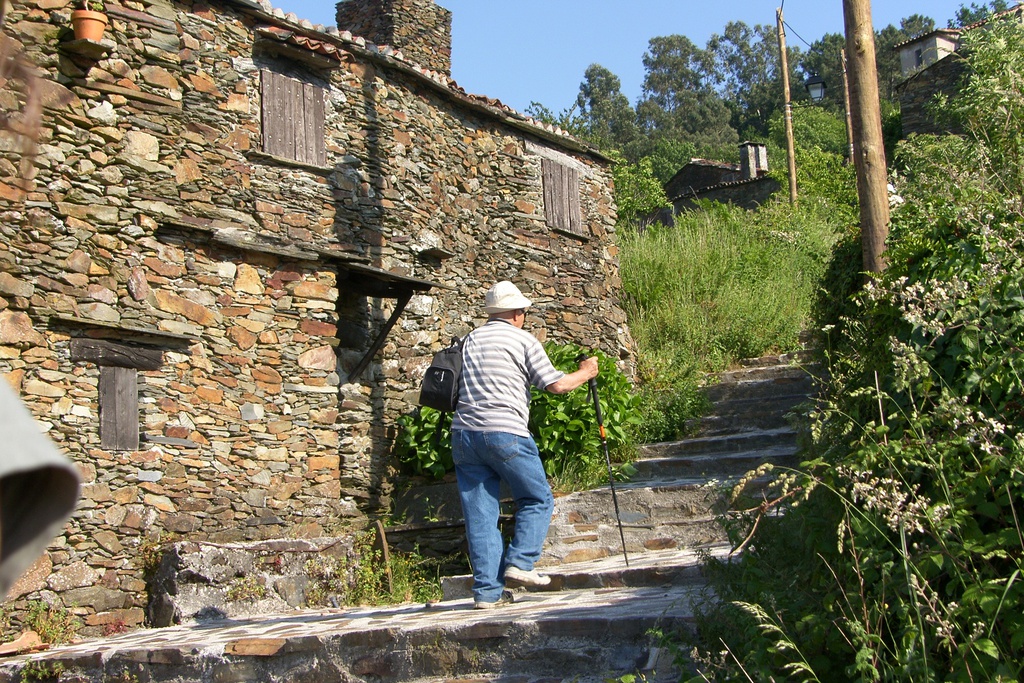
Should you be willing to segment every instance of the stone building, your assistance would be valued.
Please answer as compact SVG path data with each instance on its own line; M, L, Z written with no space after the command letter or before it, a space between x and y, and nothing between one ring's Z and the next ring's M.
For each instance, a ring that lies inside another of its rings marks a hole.
M250 0L127 0L105 4L110 23L101 43L75 39L69 28L70 0L23 0L7 13L6 40L17 41L42 73L43 129L29 180L20 180L21 143L8 133L0 146L0 369L50 437L80 467L84 495L69 527L9 596L16 608L38 597L75 609L91 633L141 624L145 590L138 559L147 539L178 537L219 543L327 536L361 524L388 499L395 418L414 408L419 378L433 350L484 320L479 303L491 282L511 278L536 301L527 324L541 339L572 341L627 360L632 349L619 300L610 160L558 129L529 119L494 100L467 94L450 79L450 12L428 0L347 0L338 4L339 29L319 27ZM5 110L19 107L15 89L0 93Z
M937 97L941 96L951 100L959 94L962 80L966 73L965 63L956 57L964 32L981 27L992 20L1011 18L1020 22L1024 16L1024 5L1017 5L1010 9L996 14L984 21L957 29L939 29L894 46L900 58L902 81L895 87L900 106L903 135L918 134L959 134L963 132L955 123L936 115L933 107Z
M698 201L705 200L731 204L747 209L755 209L767 201L780 187L778 181L768 175L767 150L765 144L746 141L739 145L740 164L699 159L693 159L679 170L663 187L672 206L658 212L655 219L669 226L672 222L672 216L694 208Z

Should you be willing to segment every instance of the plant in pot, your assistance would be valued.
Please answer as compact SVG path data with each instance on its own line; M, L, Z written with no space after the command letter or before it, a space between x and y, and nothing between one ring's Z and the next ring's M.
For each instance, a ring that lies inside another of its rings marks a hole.
M72 12L71 20L76 40L83 39L99 42L102 38L103 34L108 22L104 9L103 3L97 0L80 0L78 7Z

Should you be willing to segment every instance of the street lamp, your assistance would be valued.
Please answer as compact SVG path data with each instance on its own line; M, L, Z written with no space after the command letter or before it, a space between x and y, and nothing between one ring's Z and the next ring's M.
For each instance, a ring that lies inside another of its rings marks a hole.
M826 87L825 80L816 74L812 74L805 82L805 86L812 102L819 102L824 98Z

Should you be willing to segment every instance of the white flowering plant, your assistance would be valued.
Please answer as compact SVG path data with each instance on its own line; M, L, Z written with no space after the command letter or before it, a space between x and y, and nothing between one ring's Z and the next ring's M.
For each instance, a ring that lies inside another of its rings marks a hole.
M731 531L745 546L739 562L708 564L718 600L704 607L697 653L710 668L702 680L1018 681L1024 674L1024 247L1024 29L1018 22L996 22L964 36L968 78L955 105L947 105L967 133L964 137L921 137L901 144L893 181L892 228L888 245L888 271L865 284L853 298L821 309L833 315L821 320L829 379L809 424L810 443L802 470L780 480L778 491L756 510L734 516Z

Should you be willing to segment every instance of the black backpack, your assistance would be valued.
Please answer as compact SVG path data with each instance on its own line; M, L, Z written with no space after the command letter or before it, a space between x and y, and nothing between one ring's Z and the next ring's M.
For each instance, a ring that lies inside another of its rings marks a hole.
M462 368L462 352L465 338L454 337L451 344L434 355L431 364L426 371L422 382L419 400L419 405L429 407L442 412L454 412L458 404L459 378Z

